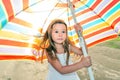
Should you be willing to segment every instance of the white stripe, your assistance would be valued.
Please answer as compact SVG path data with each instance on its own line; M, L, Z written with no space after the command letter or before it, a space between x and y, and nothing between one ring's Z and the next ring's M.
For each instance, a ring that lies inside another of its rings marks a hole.
M16 14L23 10L23 0L11 0L12 7L14 12L14 14Z
M30 55L28 56L33 55L32 51L33 53L32 49L33 50L32 48L18 47L6 46L1 45L3 46L0 45L0 55Z
M107 1L109 0L102 0L100 4L98 4L96 8L95 7L94 11L99 14L107 5L108 7L108 5L112 0Z
M88 12L80 15L81 16L76 17L76 19L80 22L85 20L91 17L97 15L91 11ZM91 21L87 22L88 23Z
M104 32L102 34L102 32L98 34L87 39L86 38L86 43L89 44L98 40L106 37L111 35L116 34L113 30L111 30Z

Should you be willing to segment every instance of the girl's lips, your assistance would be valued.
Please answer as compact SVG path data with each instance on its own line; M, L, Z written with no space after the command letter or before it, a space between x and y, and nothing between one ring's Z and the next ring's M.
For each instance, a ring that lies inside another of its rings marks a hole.
M58 38L57 40L64 40L62 38Z

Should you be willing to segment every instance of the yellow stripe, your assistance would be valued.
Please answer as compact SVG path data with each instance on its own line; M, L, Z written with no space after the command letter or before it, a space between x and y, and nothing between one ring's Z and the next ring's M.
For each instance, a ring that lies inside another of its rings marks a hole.
M97 25L93 26L92 27L87 29L83 31L83 34L86 35L94 31L104 28L108 26L109 25L104 22Z
M76 34L73 35L68 37L72 40L73 39L79 38L78 37L78 35Z
M8 31L0 31L0 38L3 39L1 38L6 39L15 40L25 42L29 42L37 44L40 42L40 39L35 37L30 37L25 35L13 33Z
M75 3L75 8L78 8L82 6L86 6L84 5L88 3L88 0L81 0L83 1L79 1Z
M113 14L105 21L111 24L116 18L120 17L120 10L119 10L114 13L116 14Z
M30 39L26 36L24 36L20 34L12 33L14 32L4 31L0 31L0 37L13 38L19 40L19 39L22 40L22 39L25 40Z

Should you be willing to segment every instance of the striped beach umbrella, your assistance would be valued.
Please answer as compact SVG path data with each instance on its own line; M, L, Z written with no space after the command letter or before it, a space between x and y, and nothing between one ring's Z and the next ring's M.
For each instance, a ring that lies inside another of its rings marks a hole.
M67 0L0 0L0 60L14 60L18 59L41 60L41 49L39 48L39 44L43 34L44 34L46 30L48 25L53 19L58 19L56 18L62 19L67 23L68 27L68 32L70 40L77 46L79 46L79 42L78 37L73 27L74 23L73 19ZM87 44L87 48L97 44L110 39L117 38L117 37L120 32L120 1L118 0L73 0L70 2L72 2L75 12L75 16L79 24L82 26L83 30L83 35ZM44 58L46 58L45 55Z

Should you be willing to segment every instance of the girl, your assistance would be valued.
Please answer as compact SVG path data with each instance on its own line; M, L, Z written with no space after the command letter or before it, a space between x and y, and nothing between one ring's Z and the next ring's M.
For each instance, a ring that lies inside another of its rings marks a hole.
M55 20L53 20L48 27L48 28L44 36L43 41L42 41L40 46L44 49L48 59L48 73L47 80L80 80L76 72L78 70L84 67L88 67L92 65L91 64L90 56L86 57L83 56L82 53L81 49L78 48L71 44L68 38L67 31L67 26L65 22L59 19ZM69 56L70 56L70 52L74 52L76 54L80 56L82 56L81 60L75 63L72 63L72 62Z

